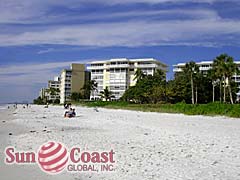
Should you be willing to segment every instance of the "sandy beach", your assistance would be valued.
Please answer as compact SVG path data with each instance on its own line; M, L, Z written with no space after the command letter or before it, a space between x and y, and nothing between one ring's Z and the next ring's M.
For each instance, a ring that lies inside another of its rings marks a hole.
M223 117L189 116L178 114L156 113L121 110L114 110L99 108L97 113L94 108L76 107L77 117L69 119L63 117L64 111L63 106L50 106L47 108L32 105L31 108L25 109L21 107L15 110L9 110L3 114L1 111L1 127L0 131L1 141L1 179L7 180L18 179L75 179L111 179L115 180L120 179L206 179L240 179L240 119ZM91 150L97 150L114 149L116 156L116 169L114 172L96 173L70 173L64 170L61 174L55 175L48 175L40 170L39 167L26 165L22 166L14 165L8 166L4 164L4 156L3 152L6 146L10 145L20 150L32 150L37 151L40 145L50 140L64 143L67 147L78 146Z

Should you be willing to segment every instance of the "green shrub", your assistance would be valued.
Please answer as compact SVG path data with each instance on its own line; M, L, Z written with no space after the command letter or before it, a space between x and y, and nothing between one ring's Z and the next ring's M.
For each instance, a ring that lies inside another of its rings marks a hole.
M159 112L172 113L181 113L189 115L210 115L208 116L219 115L240 118L240 105L238 104L225 104L217 102L213 103L203 104L191 105L193 104L187 104L183 102L175 104L138 104L121 101L96 101L92 102L83 102L80 104L85 106L92 107L102 107L118 109L138 110L139 111Z

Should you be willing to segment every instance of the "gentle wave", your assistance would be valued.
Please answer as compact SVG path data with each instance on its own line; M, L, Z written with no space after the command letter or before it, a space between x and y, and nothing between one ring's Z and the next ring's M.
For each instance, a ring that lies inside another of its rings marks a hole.
M3 105L2 103L0 106L0 110L4 110L8 108L6 107L10 106L6 104Z

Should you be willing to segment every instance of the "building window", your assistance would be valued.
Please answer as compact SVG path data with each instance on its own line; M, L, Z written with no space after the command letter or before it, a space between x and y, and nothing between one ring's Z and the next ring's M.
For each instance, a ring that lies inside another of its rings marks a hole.
M98 64L91 64L92 67L97 66L103 66L105 64L100 63Z

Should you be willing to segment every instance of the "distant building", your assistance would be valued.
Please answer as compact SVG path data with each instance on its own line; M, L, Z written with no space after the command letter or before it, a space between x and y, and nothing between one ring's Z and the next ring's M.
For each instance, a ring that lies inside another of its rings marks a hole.
M59 89L60 87L60 77L56 76L55 75L54 80L49 80L48 83L48 88L52 88Z
M200 61L202 62L197 62L195 63L199 66L199 70L204 73L206 74L208 70L210 70L212 67L213 61ZM234 74L236 75L233 75L232 79L237 85L239 89L239 92L235 95L237 95L237 99L235 100L239 101L240 99L240 75ZM173 67L173 72L182 72L184 67L185 67L186 63L179 63L175 65L173 65L174 69ZM235 61L235 62L237 65L240 70L240 61Z
M60 79L57 75L55 78L54 76L54 80L49 80L48 83L48 92L47 90L48 99L49 101L53 101L53 102L58 99L60 100ZM53 90L53 91L51 90L52 88Z
M39 92L39 96L42 100L43 99L45 98L46 90L47 88L41 88L41 90Z
M165 73L167 70L167 65L157 60L152 58L138 59L133 59L121 58L119 59L113 59L100 61L96 61L90 62L88 67L87 68L91 73L91 80L95 80L98 84L97 90L91 93L91 95L90 99L98 99L100 98L99 93L104 90L107 86L109 89L113 94L115 98L113 99L119 99L130 86L134 86L136 84L135 75L134 75L137 70L137 69L141 69L146 75L153 75L156 70L159 69L163 70Z
M199 66L199 70L205 73L210 69L212 68L213 61L200 61L202 62L197 62L195 63ZM173 72L182 72L184 67L185 67L186 63L178 63L177 65L173 65L174 69L173 68Z
M85 65L83 64L71 64L71 65L70 69L66 69L62 70L60 77L60 103L62 104L66 102L71 100L71 95L73 92L77 92L77 93L81 92L82 89L84 85L90 78L90 74L85 69Z
M48 83L48 87L46 88L42 88L40 91L39 95L41 98L46 100L47 101L51 101L53 102L58 99L60 100L60 88L59 90L60 84L60 78L56 76L55 78L54 76L54 80L49 80Z

